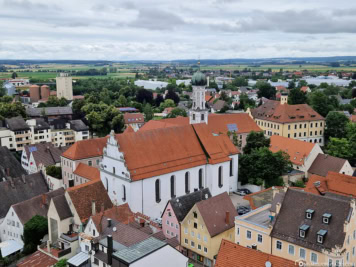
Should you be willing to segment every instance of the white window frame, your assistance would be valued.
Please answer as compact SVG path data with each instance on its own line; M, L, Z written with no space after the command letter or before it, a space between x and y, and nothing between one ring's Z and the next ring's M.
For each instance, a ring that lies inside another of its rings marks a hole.
M250 240L251 240L252 236L252 232L248 230L246 230L246 238ZM249 236L250 234L250 238Z
M257 237L257 242L259 243L263 243L263 238L262 234L258 234ZM261 241L258 240L261 239Z
M282 250L283 246L283 245L282 241L277 240L276 243L276 249L278 250ZM280 248L278 248L278 244L280 244Z
M288 247L288 254L293 255L295 255L295 247L293 245L289 244ZM291 253L291 249L292 251L294 253Z
M311 251L310 257L310 261L313 263L317 263L318 261L318 255L316 253L312 252ZM313 261L313 255L315 255L316 259L316 261Z
M306 250L304 248L300 248L299 251L299 257L302 259L306 259ZM302 256L302 253L300 252L304 251L304 256Z

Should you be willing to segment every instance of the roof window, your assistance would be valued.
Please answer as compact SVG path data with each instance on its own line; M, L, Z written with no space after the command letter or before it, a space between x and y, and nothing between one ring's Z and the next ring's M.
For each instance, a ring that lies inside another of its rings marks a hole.
M305 238L307 232L309 228L309 225L303 224L304 225L300 226L299 231L299 235L301 238Z
M325 239L326 233L327 235L327 230L319 230L317 233L317 241L318 243L323 244L323 243Z
M322 217L323 224L329 224L330 222L330 220L332 216L330 213L324 213Z
M312 219L313 213L314 215L314 210L310 209L307 209L306 212L306 218L308 219Z

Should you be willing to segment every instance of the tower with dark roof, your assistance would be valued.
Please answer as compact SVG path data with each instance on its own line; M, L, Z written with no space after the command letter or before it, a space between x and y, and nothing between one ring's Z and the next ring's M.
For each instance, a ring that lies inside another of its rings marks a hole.
M208 123L208 111L205 106L205 94L206 90L205 89L207 82L206 77L202 72L198 71L193 75L192 79L193 95L192 93L193 102L191 110L189 112L190 124L203 123Z

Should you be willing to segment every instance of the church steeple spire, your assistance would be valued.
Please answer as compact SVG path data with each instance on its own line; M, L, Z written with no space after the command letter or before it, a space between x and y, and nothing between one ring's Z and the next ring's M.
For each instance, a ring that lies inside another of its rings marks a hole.
M192 99L193 97L193 102L192 107L189 113L190 119L190 124L201 123L208 123L208 111L205 107L205 94L206 90L205 89L207 82L205 75L201 72L200 71L200 61L198 61L199 71L196 72L192 77L191 83L192 83L193 90Z

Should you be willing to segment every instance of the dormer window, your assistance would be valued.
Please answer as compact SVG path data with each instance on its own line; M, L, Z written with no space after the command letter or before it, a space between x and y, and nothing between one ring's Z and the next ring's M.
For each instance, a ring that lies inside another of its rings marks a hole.
M314 213L314 210L310 209L309 209L307 210L306 211L306 218L311 220Z
M327 230L319 230L317 233L317 241L318 243L323 244L323 243L325 239L326 233L327 235Z
M309 225L302 224L304 225L300 226L299 231L299 235L301 238L305 238L307 232L309 228Z
M328 213L324 213L322 218L323 224L329 224L330 222L331 217L332 215Z

